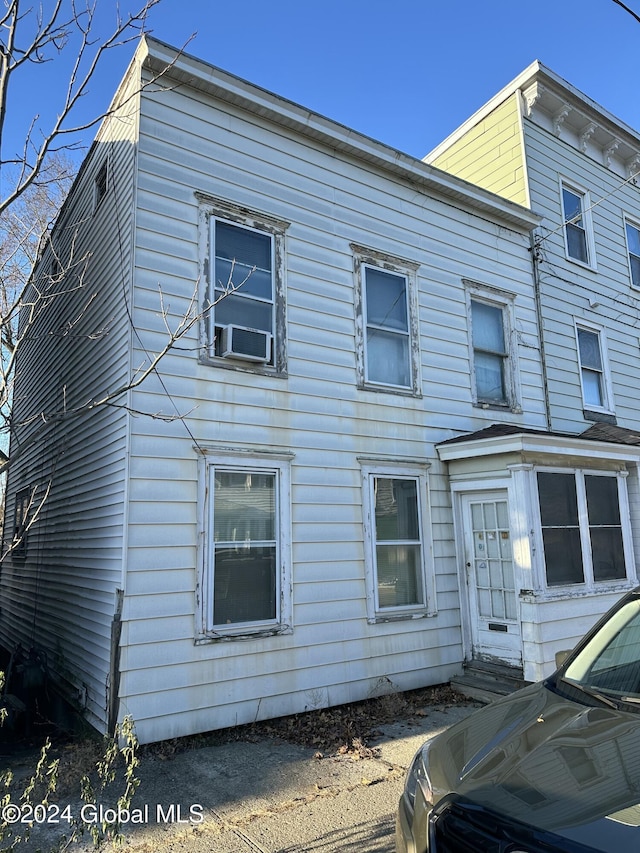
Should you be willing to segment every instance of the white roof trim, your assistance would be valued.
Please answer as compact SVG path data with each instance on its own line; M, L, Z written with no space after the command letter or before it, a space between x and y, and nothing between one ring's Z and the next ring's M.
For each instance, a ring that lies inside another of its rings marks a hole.
M133 61L141 61L157 72L169 66L165 79L181 82L221 100L226 101L341 152L355 157L414 185L423 190L492 220L505 223L515 230L529 232L537 226L542 218L526 208L434 167L419 159L395 149L192 56L147 35L141 41Z
M438 455L442 461L449 461L508 454L541 453L582 458L623 462L640 462L640 447L597 441L576 436L541 435L518 433L513 435L480 438L437 446Z

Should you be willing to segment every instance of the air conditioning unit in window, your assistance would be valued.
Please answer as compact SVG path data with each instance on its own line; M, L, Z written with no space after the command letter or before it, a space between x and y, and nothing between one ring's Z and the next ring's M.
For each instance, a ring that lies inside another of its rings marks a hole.
M266 331L233 325L229 325L222 328L221 339L221 356L259 363L265 363L270 361L271 357L272 335Z

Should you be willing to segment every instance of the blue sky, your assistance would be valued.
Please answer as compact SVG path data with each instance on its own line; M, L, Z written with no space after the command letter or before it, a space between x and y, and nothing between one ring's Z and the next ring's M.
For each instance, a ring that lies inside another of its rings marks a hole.
M186 51L403 151L420 158L536 58L633 127L640 129L639 65L640 25L611 0L537 0L536 4L519 0L352 0L240 0L163 0L151 13L149 27L158 38L180 47L193 35ZM26 86L13 91L10 133L37 110L51 109L63 80L59 62L33 73ZM131 47L110 55L83 106L86 111L104 109L133 52ZM115 0L98 0L103 16L115 8ZM122 0L123 9L133 8L135 0ZM626 0L639 13L640 0Z

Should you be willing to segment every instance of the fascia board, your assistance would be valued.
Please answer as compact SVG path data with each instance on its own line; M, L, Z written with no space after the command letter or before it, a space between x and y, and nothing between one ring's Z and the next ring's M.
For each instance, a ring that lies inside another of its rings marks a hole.
M436 448L441 461L451 461L515 453L543 453L551 455L566 456L588 459L611 460L626 462L640 462L640 447L582 439L578 437L550 435L538 436L522 433L509 436L497 436L493 438L473 440L441 445Z
M232 104L321 143L337 151L371 164L407 182L460 207L506 225L527 234L541 222L542 217L526 208L449 174L420 160L244 80L146 35L138 50L144 53L145 65L157 74L168 68L163 77L202 91L215 98Z

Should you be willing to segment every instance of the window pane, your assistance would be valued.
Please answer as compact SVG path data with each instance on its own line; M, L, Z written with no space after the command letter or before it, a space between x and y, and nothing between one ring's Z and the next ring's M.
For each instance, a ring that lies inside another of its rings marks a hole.
M578 327L578 338L581 366L601 371L602 369L602 363L599 334L596 332L589 331Z
M406 280L403 276L395 275L377 269L365 268L367 324L374 324L391 330L408 331L407 311Z
M215 625L272 620L276 618L276 549L274 545L266 547L247 547L240 546L215 548L214 607L213 619Z
M224 259L216 258L215 265L215 276L216 300L223 296L225 291L238 289L240 293L272 301L272 280L271 271Z
M629 252L637 256L640 256L640 230L632 225L628 224L626 225L627 243Z
M584 263L588 263L588 255L587 250L586 235L585 231L572 224L566 224L567 248L569 256Z
M261 269L271 269L271 239L268 235L216 221L215 230L215 251L216 257L234 260L251 268L255 266Z
M265 473L225 471L216 471L215 480L214 515L214 538L216 542L233 542L246 543L271 541L275 540L275 474Z
M582 224L582 197L565 188L562 189L563 208L565 221L571 221L575 224L581 226Z
M538 472L537 477L541 518L542 526L563 526L567 525L578 526L578 515L575 476L570 473L560 473Z
M225 326L230 324L262 330L273 333L273 305L239 295L227 295L215 307L215 326Z
M380 544L376 547L379 607L397 607L421 604L423 600L420 566L420 545L390 545Z
M584 583L584 578L582 560L582 554L579 528L549 528L543 529L543 537L547 582L549 586L567 584Z
M631 269L632 277L632 282L634 287L640 288L640 257L635 256L631 255L630 260Z
M590 531L594 577L594 581L603 581L617 579L622 579L626 577L626 570L621 527L591 527Z
M373 382L404 387L411 387L411 378L409 352L409 339L407 335L390 333L370 327L367 331L367 379Z
M502 308L471 300L472 318L472 335L474 348L491 351L491 352L505 354L503 310Z
M583 393L585 405L591 405L601 407L603 406L603 401L601 381L601 375L596 372L588 370L583 370L582 375Z
M620 525L620 516L617 477L585 475L585 481L589 521L590 525Z
M504 385L504 360L502 356L476 351L474 355L475 361L475 373L477 398L481 401L502 403L506 402L506 397Z
M376 538L378 542L386 541L409 540L419 541L418 505L417 500L417 484L415 480L383 478L374 478L375 502Z

